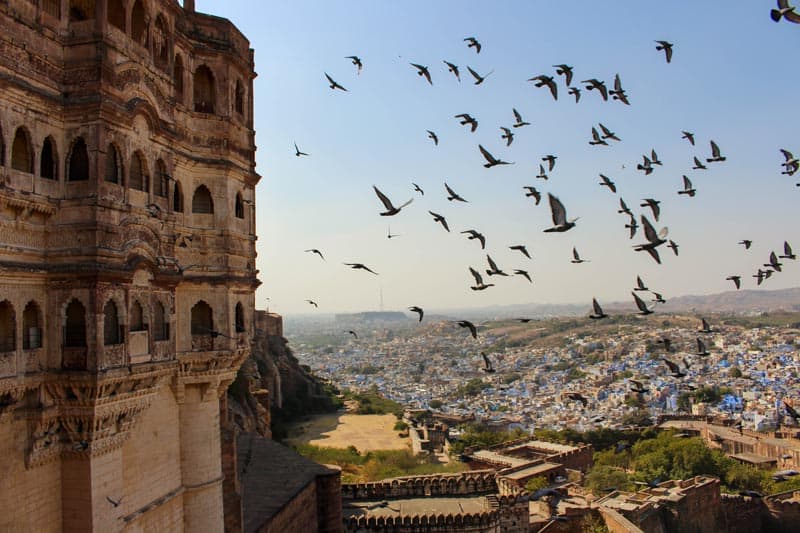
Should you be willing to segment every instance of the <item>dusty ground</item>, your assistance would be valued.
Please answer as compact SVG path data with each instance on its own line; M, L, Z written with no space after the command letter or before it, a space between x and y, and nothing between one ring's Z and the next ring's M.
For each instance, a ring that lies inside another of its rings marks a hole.
M287 440L288 444L308 443L316 446L336 448L346 448L352 444L361 452L376 450L404 449L410 446L409 438L401 438L393 428L398 419L393 414L379 415L360 415L339 413L314 416L310 421L303 422L291 428L289 432L290 436Z

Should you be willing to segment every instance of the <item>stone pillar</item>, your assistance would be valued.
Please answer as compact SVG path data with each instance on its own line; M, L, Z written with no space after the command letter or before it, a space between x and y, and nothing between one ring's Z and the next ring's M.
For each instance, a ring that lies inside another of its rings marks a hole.
M343 529L342 499L341 486L341 467L334 465L323 465L330 470L327 474L319 474L316 478L317 511L318 523L318 531L322 533L340 533Z
M65 458L62 463L61 495L62 503L62 531L67 532L99 531L110 532L121 531L123 525L120 519L125 508L125 502L122 484L122 459L121 448L117 448L101 455L94 455L90 453L83 457Z

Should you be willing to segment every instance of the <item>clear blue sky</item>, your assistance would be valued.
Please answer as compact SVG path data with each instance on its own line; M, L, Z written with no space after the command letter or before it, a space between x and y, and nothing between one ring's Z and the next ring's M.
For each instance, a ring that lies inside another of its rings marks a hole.
M637 274L666 297L717 292L733 288L724 277L740 273L747 288L755 287L751 274L787 239L800 252L800 175L782 177L780 147L800 153L800 122L798 118L800 25L769 20L769 0L722 2L686 0L664 1L341 1L229 2L198 1L196 9L231 19L252 42L256 60L255 109L258 172L263 176L257 190L258 266L263 283L256 304L284 314L378 309L381 289L386 310L418 305L430 309L523 303L574 303L627 300ZM639 214L641 198L661 199L662 221L681 248L679 257L662 247L663 266L632 250L624 216L617 214L618 198L598 183L601 172L615 180L620 194ZM559 76L559 101L525 80L542 73L553 75L557 62L575 66L574 84L595 76L610 85L618 72L633 105L602 101L598 93L584 91L577 106ZM533 285L518 276L496 280L497 286L475 294L468 266L487 269L485 252L457 232L473 227L487 236L487 250L505 271L522 268L532 273ZM546 199L537 207L522 194L524 184L561 197L570 217L580 216L577 227L564 234L543 234L551 219ZM374 183L399 204L414 196L414 202L395 217L380 217L381 205L371 189ZM762 288L773 289L800 285L800 263L787 263L784 273L773 276ZM729 161L710 166L708 171L691 171L692 157L710 157L709 139L716 140ZM609 147L589 146L591 127L601 121L623 139ZM513 124L512 106L533 125L517 129L514 144L505 148L499 127ZM648 177L634 169L649 150L655 148L664 164ZM551 152L559 158L549 181L535 180L540 157ZM477 144L516 165L485 169ZM698 191L696 198L678 196L682 173L689 176ZM655 47L654 39L665 39L675 44L671 65ZM472 134L452 116L468 112L481 123ZM445 180L471 203L455 205L445 199ZM430 66L433 87L416 75L409 62ZM449 234L432 221L428 209L445 215L453 231ZM362 262L379 272L379 276L346 268L341 262ZM482 74L494 71L480 87L472 84L466 65ZM524 242L533 255L532 262L506 247ZM329 90L323 71L350 90L346 93ZM484 47L478 56L461 39L475 35ZM448 72L443 59L460 65L461 84ZM360 55L365 66L360 76L345 56ZM591 263L570 264L572 246ZM696 133L696 148L681 139L681 129ZM736 242L746 237L756 243L748 253ZM425 136L428 128L440 136L438 148ZM302 251L319 247L327 261ZM312 156L296 158L293 142ZM424 198L412 191L412 180L425 190ZM319 311L304 303L307 298L319 302ZM386 238L389 225L398 238Z

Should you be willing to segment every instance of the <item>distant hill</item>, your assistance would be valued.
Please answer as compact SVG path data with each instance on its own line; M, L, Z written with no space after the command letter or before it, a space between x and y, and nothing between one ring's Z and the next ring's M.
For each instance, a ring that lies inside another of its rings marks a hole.
M340 313L335 315L335 320L338 322L348 322L352 321L363 322L382 322L405 321L409 320L409 316L402 312L396 311L369 311L371 312L349 313Z

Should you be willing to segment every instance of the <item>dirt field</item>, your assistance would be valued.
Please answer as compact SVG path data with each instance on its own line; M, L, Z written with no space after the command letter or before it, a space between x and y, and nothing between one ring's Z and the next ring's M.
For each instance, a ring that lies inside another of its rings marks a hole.
M314 416L310 421L300 423L289 430L290 438L286 439L289 444L306 443L321 447L344 448L353 445L361 452L376 450L404 449L410 446L409 438L400 438L397 431L392 428L398 419L393 415L360 415L339 413Z

